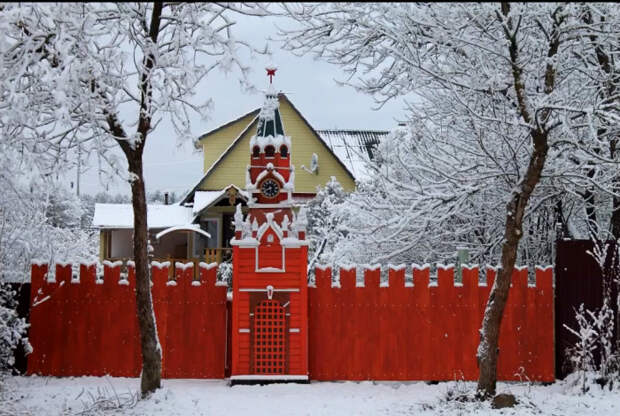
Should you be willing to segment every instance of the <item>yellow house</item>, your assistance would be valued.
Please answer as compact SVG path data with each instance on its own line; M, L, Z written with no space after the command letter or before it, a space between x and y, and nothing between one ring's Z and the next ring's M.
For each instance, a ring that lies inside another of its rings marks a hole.
M251 161L251 140L257 131L261 109L259 108L204 134L196 140L195 145L204 154L204 175L177 205L148 205L147 212L151 244L156 258L193 259L211 262L225 260L231 256L230 239L234 236L232 223L236 204L246 207L249 196L245 191L246 177ZM279 93L277 97L279 106L275 108L276 118L280 118L286 136L290 137L290 150L291 163L295 168L293 200L300 206L316 195L317 188L335 177L346 191L355 190L355 180L365 175L364 162L372 156L372 149L388 131L348 130L315 130L284 93ZM96 204L93 224L101 230L100 256L104 259L130 258L133 216L130 204Z

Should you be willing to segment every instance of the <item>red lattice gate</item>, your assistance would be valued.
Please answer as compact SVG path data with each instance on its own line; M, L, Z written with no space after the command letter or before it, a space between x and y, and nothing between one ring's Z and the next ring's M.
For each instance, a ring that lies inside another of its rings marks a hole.
M286 325L286 319L285 310L277 300L264 300L256 306L254 313L254 334L253 341L254 363L254 373L270 375L275 374L285 374L286 368L286 339L285 335Z

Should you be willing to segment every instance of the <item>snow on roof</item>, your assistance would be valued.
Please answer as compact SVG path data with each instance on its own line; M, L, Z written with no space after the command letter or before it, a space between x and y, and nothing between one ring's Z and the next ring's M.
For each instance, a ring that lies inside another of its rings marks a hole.
M237 197L243 198L247 201L249 199L249 195L246 191L242 190L236 186L232 184L218 191L196 191L194 195L194 201L192 209L192 213L194 216L200 213L201 211L218 202L218 200L224 197L228 197L227 191L231 187L235 188L238 192Z
M364 130L317 130L317 132L332 151L357 179L367 176L367 170L364 164L374 157L373 153L374 147L390 132L386 131Z
M147 207L147 221L149 229L158 228L166 228L183 225L191 224L193 219L192 208L176 205L149 204ZM131 204L112 204L96 203L93 221L93 226L100 228L133 228L133 208Z
M219 191L196 191L194 195L194 202L192 210L193 215L197 214L204 209L212 204L218 199L226 192L221 190Z

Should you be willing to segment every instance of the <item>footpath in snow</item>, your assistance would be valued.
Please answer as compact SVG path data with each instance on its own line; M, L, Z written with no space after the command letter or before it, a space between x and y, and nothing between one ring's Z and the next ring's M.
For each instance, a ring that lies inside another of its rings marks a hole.
M139 379L102 377L58 378L36 377L7 377L0 392L0 415L98 415L103 414L144 415L334 415L499 415L620 415L620 391L603 391L596 385L585 395L570 381L559 382L549 386L499 383L497 391L514 393L520 402L516 407L502 410L492 409L489 403L463 402L447 398L474 391L475 383L449 382L432 385L422 382L314 382L310 384L278 384L262 386L229 386L225 380L193 380L187 379L163 380L163 387L148 400L136 401Z

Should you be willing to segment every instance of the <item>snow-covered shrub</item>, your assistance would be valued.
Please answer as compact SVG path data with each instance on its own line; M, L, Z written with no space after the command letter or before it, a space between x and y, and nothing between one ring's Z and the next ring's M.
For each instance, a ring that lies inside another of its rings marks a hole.
M24 346L27 353L30 348L27 338L24 338L28 324L26 323L25 319L19 317L16 311L15 293L6 283L0 282L0 374L5 372L14 366L14 351L21 342Z
M226 282L229 287L233 286L232 285L232 278L233 270L232 261L227 261L219 264L217 270L217 282Z
M595 382L603 386L608 384L610 389L613 388L613 380L618 377L618 354L613 350L614 336L614 313L606 298L602 307L593 311L586 309L582 303L575 313L577 327L573 329L564 324L567 330L577 337L575 344L567 349L566 353L575 371L578 375L578 381L583 393L588 392L590 383ZM596 352L601 359L595 359Z

